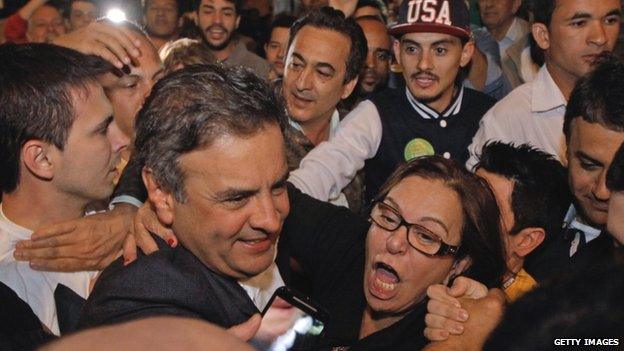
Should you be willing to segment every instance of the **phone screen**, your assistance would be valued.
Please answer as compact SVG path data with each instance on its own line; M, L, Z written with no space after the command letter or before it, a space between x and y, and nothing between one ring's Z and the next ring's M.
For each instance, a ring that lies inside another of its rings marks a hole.
M314 316L313 312L306 311L283 299L278 296L275 296L270 306L265 312L258 332L251 343L260 350L280 351L285 350L312 350L320 338L324 327L324 322Z

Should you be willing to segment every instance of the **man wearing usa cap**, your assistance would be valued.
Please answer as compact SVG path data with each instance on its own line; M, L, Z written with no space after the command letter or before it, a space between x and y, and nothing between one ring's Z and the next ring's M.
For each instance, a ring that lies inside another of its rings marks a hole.
M387 89L362 102L341 122L335 134L330 140L319 145L303 159L299 169L291 173L290 181L309 195L324 200L336 196L361 168L365 167L367 199L372 199L380 186L399 164L414 157L436 154L463 162L468 158L467 148L478 127L481 118L495 101L486 95L462 86L464 68L470 63L475 47L471 37L468 8L463 0L405 0L401 7L398 25L391 28L390 32L395 38L393 49L398 62L402 65L406 86L395 89Z

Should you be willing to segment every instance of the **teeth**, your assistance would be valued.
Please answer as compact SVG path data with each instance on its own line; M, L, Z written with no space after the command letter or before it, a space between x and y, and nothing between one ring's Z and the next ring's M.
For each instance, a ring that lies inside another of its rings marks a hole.
M376 285L377 285L383 289L388 291L392 291L396 288L396 284L387 283L382 281L378 278L376 278L375 281Z

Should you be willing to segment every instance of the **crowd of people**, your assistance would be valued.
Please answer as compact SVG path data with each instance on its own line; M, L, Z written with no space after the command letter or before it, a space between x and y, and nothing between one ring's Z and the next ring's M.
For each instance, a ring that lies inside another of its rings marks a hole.
M324 310L321 334L310 340L297 339L287 350L547 350L566 345L593 345L619 350L624 342L624 60L615 54L622 20L622 0L331 0L327 1L143 0L138 18L124 18L96 0L25 0L4 20L4 44L0 45L0 350L285 349L275 343L297 319L270 303L283 285Z

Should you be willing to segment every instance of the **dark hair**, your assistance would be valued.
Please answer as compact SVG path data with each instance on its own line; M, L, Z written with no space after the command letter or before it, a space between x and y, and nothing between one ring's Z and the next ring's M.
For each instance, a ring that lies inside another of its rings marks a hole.
M360 26L351 18L346 18L341 11L326 6L319 9L310 10L305 16L299 19L291 26L288 46L289 48L300 29L307 25L317 28L333 30L344 35L349 38L351 45L348 58L345 63L346 67L346 72L344 80L345 84L358 77L366 58L368 48L365 36Z
M552 156L527 144L518 146L497 141L485 144L480 155L479 163L475 166L475 170L480 169L502 176L513 182L513 188L511 196L511 206L515 221L514 226L510 230L510 235L516 235L522 230L529 227L536 227L543 228L546 233L544 244L557 235L564 216L571 203L571 197L568 186L566 170L561 163Z
M482 349L486 351L549 351L558 348L553 345L554 340L574 338L579 339L618 339L622 343L624 325L624 266L612 264L613 265L592 265L588 267L579 267L573 277L568 276L550 281L529 292L507 308L500 324L492 333Z
M490 287L500 286L503 274L506 270L501 239L500 215L496 200L486 181L468 171L455 160L449 160L439 156L427 156L413 159L401 165L387 180L381 188L377 198L382 199L386 197L392 188L405 178L412 176L416 176L431 180L440 180L448 187L456 192L460 199L463 211L464 221L462 230L461 243L457 258L471 257L472 263L466 275Z
M600 58L593 72L579 79L570 96L565 115L563 129L568 144L570 140L571 125L575 118L580 118L589 123L597 123L610 130L621 132L624 131L624 63L614 55L608 55Z
M234 4L235 10L237 16L240 15L242 9L243 1L244 0L225 0L227 1ZM200 0L198 0L197 3L196 11L199 12L202 1Z
M98 75L111 71L114 67L99 56L85 55L73 50L49 44L35 44L17 45L7 44L0 47L0 191L8 193L16 189L20 178L19 167L21 147L29 140L38 139L52 144L62 150L66 142L75 117L74 102L75 94L87 94L88 84L98 84Z
M556 7L556 0L533 0L532 9L533 17L533 23L540 23L545 25L546 27L550 27L552 16ZM530 49L531 58L534 62L540 66L545 62L545 57L544 50L540 48L532 35L529 35Z
M297 17L291 15L286 13L281 13L276 16L270 26L271 30L278 27L281 28L290 28L294 23L297 19Z
M611 191L618 191L616 192L624 191L624 142L619 148L615 155L607 172L606 180L606 184L607 188Z
M358 8L368 7L372 7L378 10L379 10L381 16L380 20L385 24L387 23L388 11L386 4L383 1L379 0L358 0L357 4L356 5L356 12ZM356 20L360 18L359 16Z
M240 67L224 67L220 65L194 65L172 73L157 82L137 117L136 128L135 152L139 165L151 169L156 180L166 189L172 192L177 201L182 202L186 200L184 188L184 175L178 164L179 156L200 148L209 147L216 138L225 135L246 136L253 135L269 124L285 126L284 109L268 84L250 70Z
M286 13L281 13L276 16L268 29L268 32L266 36L267 40L265 41L269 42L271 38L272 33L275 28L283 28L290 29L291 27L297 19L297 17L291 15Z
M532 6L532 10L534 18L533 23L541 23L549 27L551 23L553 13L556 7L556 0L532 0L533 5Z

